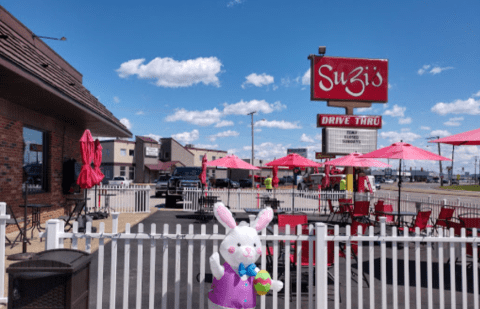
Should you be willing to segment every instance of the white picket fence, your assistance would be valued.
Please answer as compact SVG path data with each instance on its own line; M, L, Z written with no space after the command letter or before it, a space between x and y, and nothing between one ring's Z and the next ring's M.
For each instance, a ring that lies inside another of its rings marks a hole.
M93 212L106 209L110 212L131 213L135 213L150 212L150 202L151 190L150 186L140 185L131 185L126 187L120 186L114 186L101 184L93 188L87 190L87 208L89 212Z
M375 234L372 226L364 236L351 236L350 225L341 234L339 226L335 226L333 235L329 235L330 228L322 222L310 227L310 235L301 235L300 229L292 236L288 227L285 235L279 235L276 225L271 236L263 231L260 237L264 250L260 263L261 270L267 268L265 249L266 243L273 248L273 263L272 278L277 280L280 272L278 260L282 241L295 241L298 247L297 260L300 260L302 241L309 241L309 256L308 275L302 274L300 264L294 267L286 263L283 271L284 291L280 296L275 291L268 297L260 297L260 308L380 308L470 308L479 309L478 244L477 229L473 230L473 237L466 237L463 229L461 237L453 237L453 230L444 234L442 230L434 237L429 229L426 235L407 235L398 235L395 227L388 236L386 232L385 218L381 219L380 234ZM140 223L137 233L131 233L128 223L124 233L118 233L118 213L112 213L112 231L106 232L102 222L97 233L91 233L91 223L87 222L86 233L78 233L78 225L75 221L72 233L64 233L64 221L54 219L47 221L44 235L46 250L64 247L64 239L71 239L71 249L79 249L79 242L85 242L85 251L90 252L92 239L98 239L98 268L91 280L96 280L96 308L102 308L106 296L109 308L130 308L128 299L135 298L135 308L155 308L155 298L161 298L161 308L180 308L181 300L186 299L186 308L205 308L207 294L211 284L205 282L205 275L209 270L207 252L217 252L219 243L225 236L219 232L218 226L214 224L212 233L206 234L206 226L202 224L200 233L194 233L194 225L189 225L186 234L179 223L173 231L165 224L162 232L157 232L156 225L152 224L147 232ZM5 203L0 203L0 251L3 274L0 274L0 293L4 292L5 262L5 222L9 217L5 212ZM301 278L308 280L308 293L304 296L300 293L291 299L291 278L295 283L295 291L301 291ZM333 242L334 261L330 271L327 265L327 242ZM108 261L105 257L105 240L111 240L111 253ZM358 246L357 252L358 262L354 265L351 255L351 246ZM369 288L360 277L367 263ZM116 286L118 271L123 271L123 286ZM157 259L161 259L161 279L156 277ZM473 244L473 257L468 257L466 253L467 244ZM379 260L380 278L375 275L375 260ZM132 251L137 253L136 265L130 265ZM174 306L168 302L167 294L173 290ZM339 257L341 243L345 249L346 259ZM104 291L104 278L109 278L109 291ZM285 246L285 256L290 256L290 246ZM181 277L181 269L188 269L186 277ZM199 273L199 283L194 283L195 273ZM353 281L352 270L357 273L357 282ZM329 283L329 271L334 279L333 285ZM124 249L121 257L117 254L121 245ZM312 261L315 241L315 267ZM415 278L409 278L412 265ZM121 296L122 302L117 304L117 293ZM168 253L171 246L174 252L174 258ZM148 300L141 296L148 290ZM117 263L119 258L123 258L123 266ZM194 260L199 264L199 268L193 268ZM7 298L2 294L0 300L6 302ZM135 289L131 289L131 284L136 282ZM387 244L392 247L387 254ZM433 255L433 245L438 253ZM194 243L199 250L194 252ZM403 272L398 272L403 263ZM403 287L397 283L406 282ZM421 285L426 280L426 286Z
M283 209L287 211L291 211L293 207L296 212L302 212L309 213L318 212L319 208L326 212L328 211L327 198L336 201L340 198L346 197L347 192L343 191L309 191L281 189L270 192L263 190L225 189L211 189L204 191L194 188L190 188L184 191L183 198L183 210L194 212L200 210L200 206L198 202L199 198L202 194L212 196L217 196L224 204L229 206L231 210L235 212L242 211L246 208L261 208L262 204L259 198L267 195L275 198L281 201L279 208Z

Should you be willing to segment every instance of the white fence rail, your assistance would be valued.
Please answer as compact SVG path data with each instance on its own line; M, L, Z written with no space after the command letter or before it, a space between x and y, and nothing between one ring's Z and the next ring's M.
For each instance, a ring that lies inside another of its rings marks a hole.
M453 237L453 229L446 238L442 230L436 238L428 230L427 236L411 235L398 235L395 228L387 236L385 221L383 217L379 234L375 235L373 226L365 236L352 236L348 225L343 233L337 225L333 230L333 235L329 234L327 225L320 223L310 227L310 235L301 235L300 228L296 235L291 235L288 227L285 235L279 235L278 227L274 226L273 235L267 235L265 231L260 235L264 250L261 260L261 269L267 269L265 250L266 243L273 248L272 278L284 281L284 290L280 298L276 291L268 298L262 296L259 308L379 308L479 308L478 243L477 231L473 230L473 237L466 237L463 229L461 237ZM61 248L65 239L71 238L73 248L77 248L79 240L83 240L88 244L94 238L99 238L96 308L102 308L103 296L108 297L110 308L120 307L129 308L129 297L135 297L135 308L155 308L156 298L161 298L161 308L179 308L181 300L186 299L186 308L205 308L210 284L205 282L205 275L209 270L208 259L210 252L216 252L224 235L218 233L218 226L214 224L212 233L206 234L206 226L202 224L200 233L194 233L194 226L189 224L187 233L182 232L182 225L177 225L173 232L166 223L161 232L157 232L156 225L151 224L149 231L144 231L143 225L139 224L137 233L131 233L127 224L125 233L116 233L118 214L112 214L113 228L112 233L106 233L102 222L98 233L90 233L90 222L85 233L77 233L76 223L73 233L63 233L63 222L56 220L48 220L46 235L46 249ZM282 269L279 264L280 247L283 241L295 241L299 249L296 253L287 245L283 253L288 257L293 252L300 261L302 241L308 241L309 251L309 263L303 271L300 263L294 266L287 262ZM113 240L109 268L105 256L105 239ZM329 242L333 243L333 267L327 267ZM300 292L292 299L292 292L302 290L302 279L306 279L308 293L304 296ZM103 291L103 282L110 271L110 292ZM116 275L123 270L123 286L116 286ZM162 260L161 279L157 277L156 260ZM467 245L473 245L473 257L468 257L466 253ZM134 257L135 248L137 253L136 265L130 265L130 259ZM124 245L123 257L118 257L118 247ZM122 304L116 304L117 293L122 295ZM117 258L123 258L125 265L117 265ZM136 281L136 290L130 290L132 281ZM315 267L312 261L315 241ZM167 295L174 298L173 305L167 299ZM340 257L341 249L345 252L345 259ZM173 244L174 255L168 251ZM199 283L193 281L197 272ZM186 274L183 278L180 270L186 270ZM361 278L365 272L367 278L364 282ZM141 296L148 291L148 298ZM329 284L329 277L333 279L333 284ZM355 254L357 261L351 258ZM194 260L198 265L194 268Z
M114 186L101 184L101 185L95 187L87 190L87 207L89 212L94 212L100 210L108 210L109 212L132 213L150 212L150 202L151 190L150 186L138 185L132 185L124 187L122 186Z
M229 206L232 211L242 211L246 208L262 208L260 197L268 195L281 201L279 208L289 211L292 211L292 205L295 211L300 212L312 213L320 210L324 212L328 212L327 199L331 199L336 202L340 198L346 197L346 191L308 191L282 189L269 192L262 190L222 189L211 189L204 191L192 188L184 191L183 199L184 203L184 211L196 211L200 210L200 206L198 202L200 195L205 194L218 197L225 205Z

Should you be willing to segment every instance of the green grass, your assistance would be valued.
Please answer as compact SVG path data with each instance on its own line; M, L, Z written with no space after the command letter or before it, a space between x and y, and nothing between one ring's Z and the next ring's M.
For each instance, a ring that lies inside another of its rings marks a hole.
M480 186L478 185L454 185L452 186L448 186L438 187L441 189L461 190L462 191L480 191Z

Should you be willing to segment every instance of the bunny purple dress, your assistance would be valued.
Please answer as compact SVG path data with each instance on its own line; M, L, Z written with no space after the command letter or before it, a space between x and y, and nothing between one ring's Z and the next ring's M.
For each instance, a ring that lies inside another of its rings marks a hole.
M226 261L223 265L224 267L224 274L220 280L217 280L214 276L211 288L208 296L209 300L218 305L229 308L256 308L256 293L253 284L254 277L252 275L244 282Z

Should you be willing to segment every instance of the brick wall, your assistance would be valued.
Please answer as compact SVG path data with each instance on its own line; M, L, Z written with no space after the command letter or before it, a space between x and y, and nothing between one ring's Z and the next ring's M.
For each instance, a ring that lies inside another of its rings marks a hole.
M24 209L18 206L24 203L24 198L22 194L23 139L23 129L24 125L48 132L49 151L47 177L48 181L48 192L36 194L29 194L28 203L34 203L53 204L51 208L42 211L41 222L43 223L47 220L68 213L65 208L66 198L62 191L63 164L64 158L73 158L81 164L81 156L78 142L84 130L43 115L11 103L0 98L0 200L10 205L17 218L24 218ZM7 233L15 231L16 226L8 226ZM31 216L30 208L27 215Z

